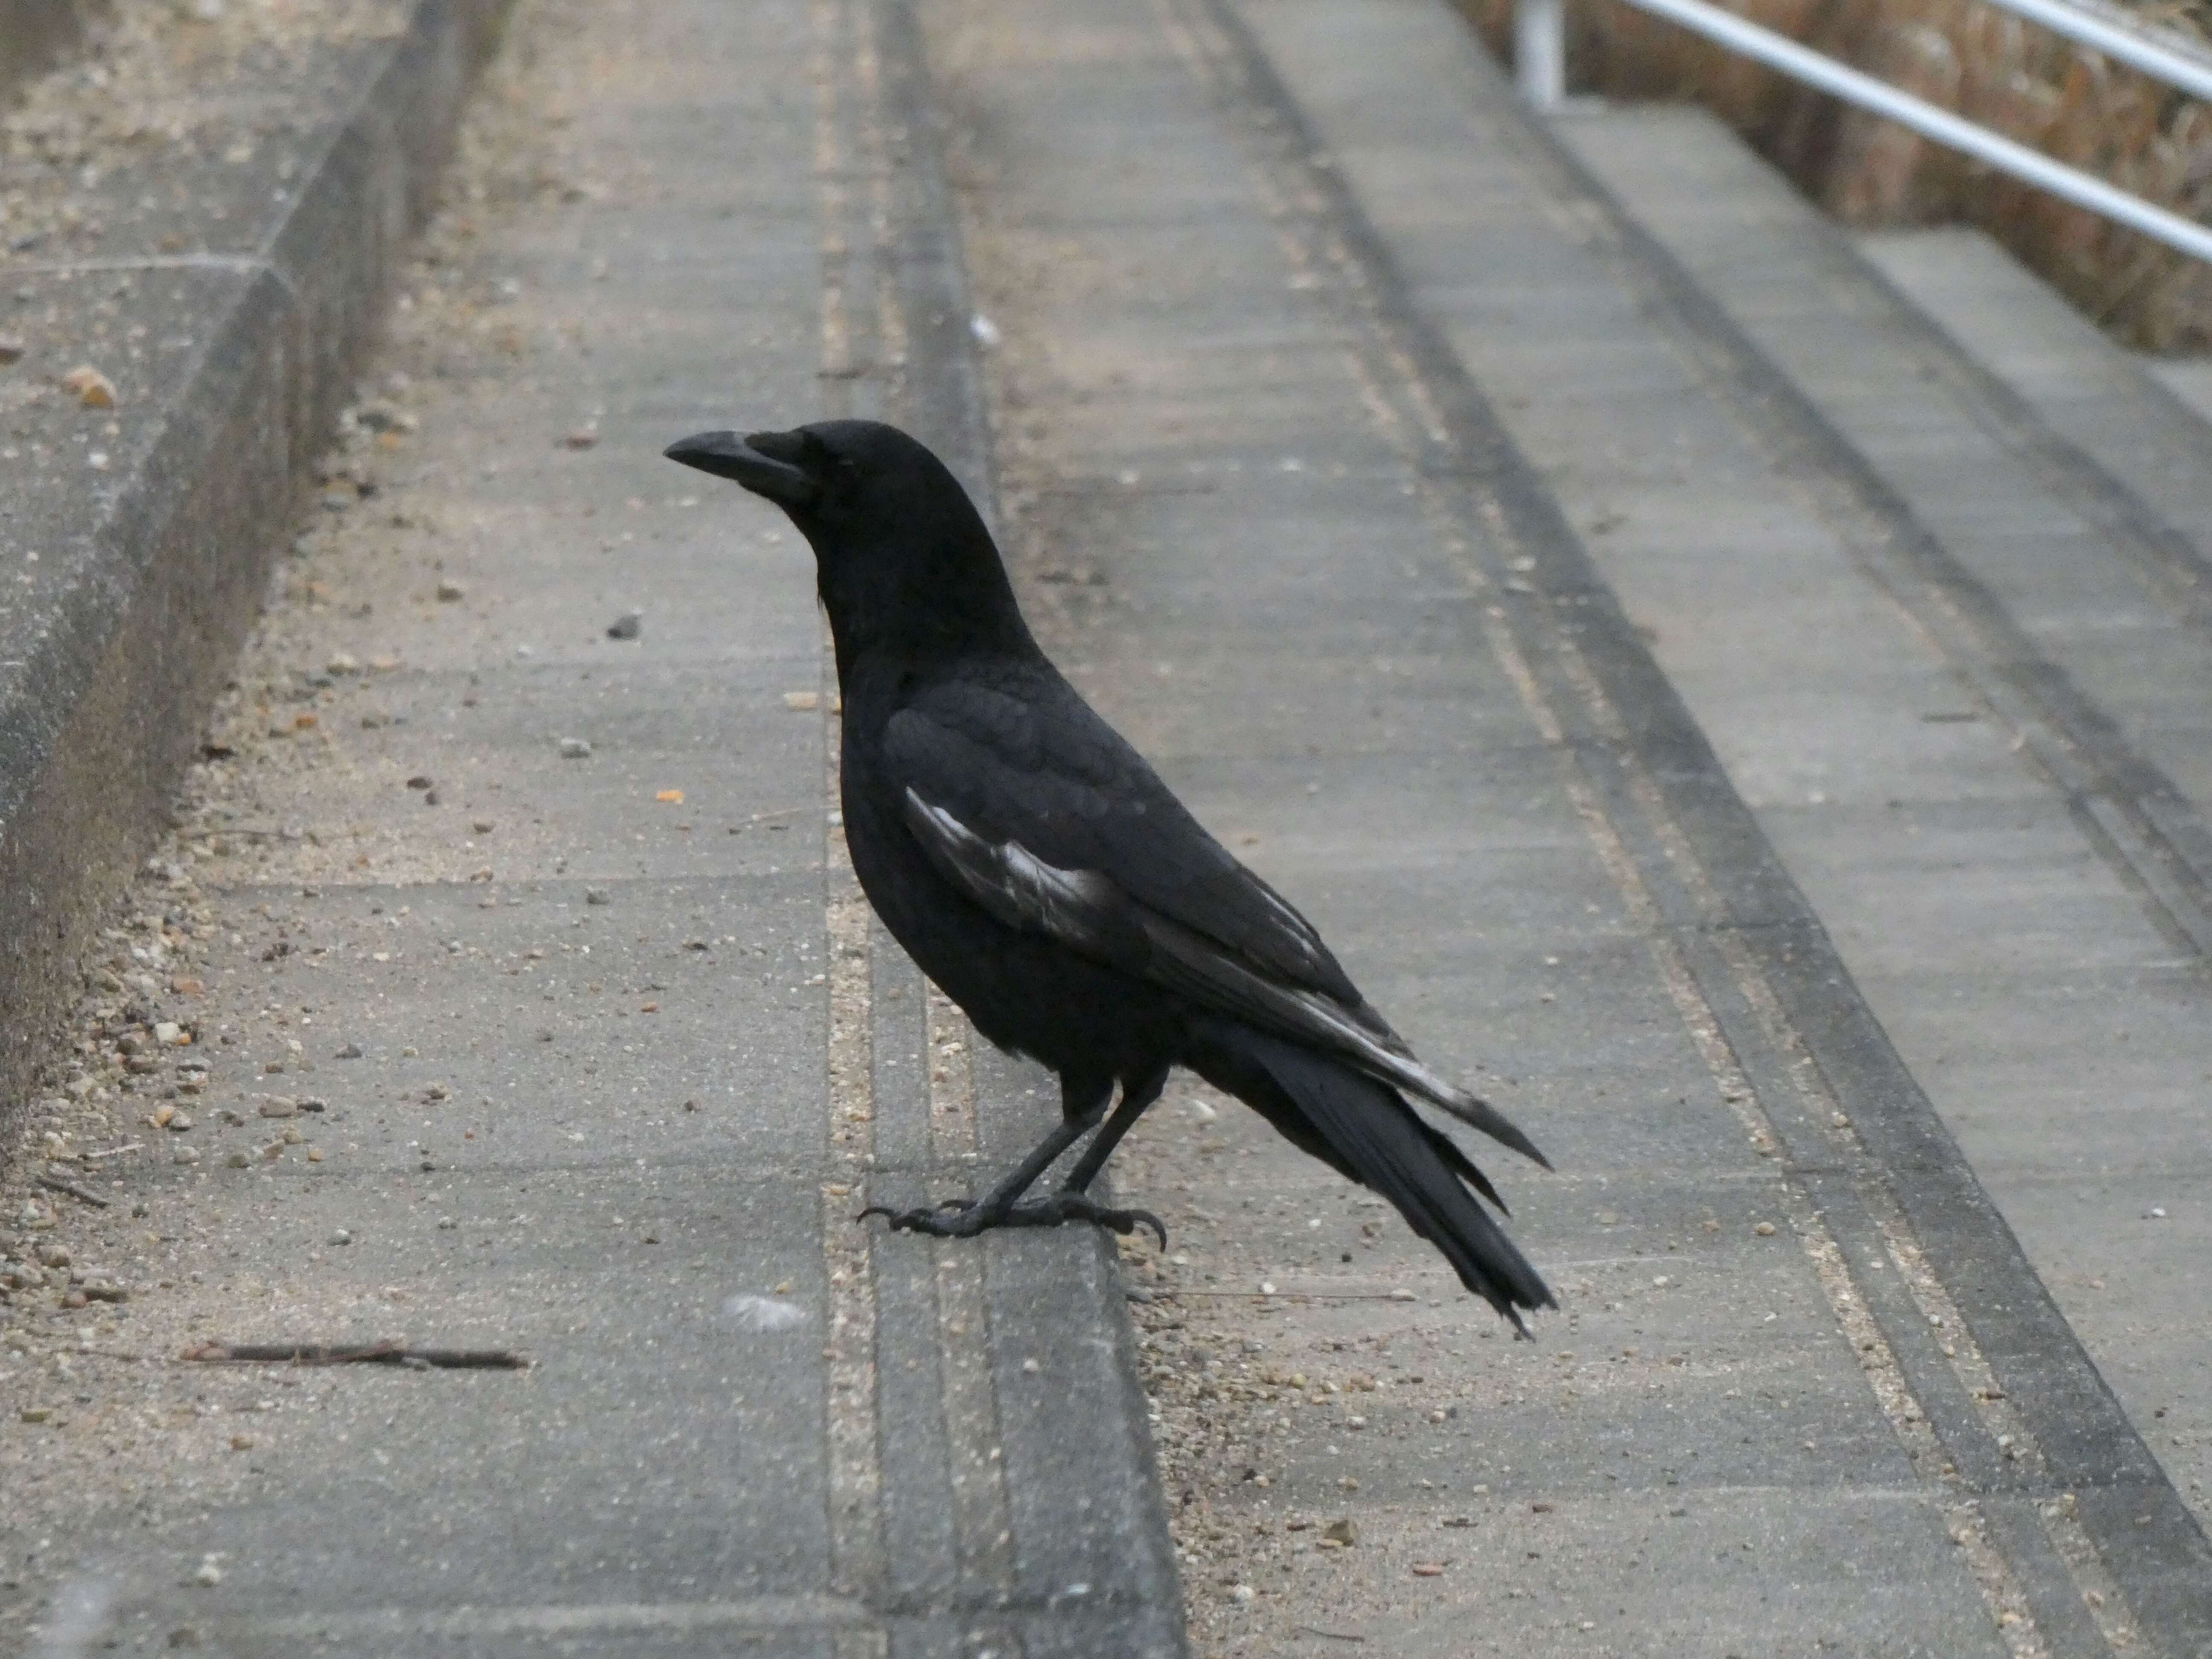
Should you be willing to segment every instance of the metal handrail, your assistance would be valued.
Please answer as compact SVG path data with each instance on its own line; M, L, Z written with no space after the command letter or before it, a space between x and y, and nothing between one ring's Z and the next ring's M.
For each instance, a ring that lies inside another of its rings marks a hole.
M2118 8L2094 0L1984 0L2088 46L2197 98L2212 101L2212 53L2203 44L2175 31L2142 25Z
M1632 4L1802 81L2200 259L2212 262L2212 229L2145 200L1704 0L1626 0ZM2118 58L2185 91L2212 100L2212 60L2137 28L2124 27L2063 0L1990 0ZM1561 0L1516 0L1516 78L1527 100L1539 109L1554 107L1564 97L1564 33ZM2124 39L2124 52L2111 43Z

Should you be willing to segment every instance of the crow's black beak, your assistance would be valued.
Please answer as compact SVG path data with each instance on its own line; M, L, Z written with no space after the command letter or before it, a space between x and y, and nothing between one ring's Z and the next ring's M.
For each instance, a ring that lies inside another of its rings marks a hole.
M799 466L754 447L753 441L727 430L695 434L669 446L663 453L667 459L735 482L750 492L788 507L805 507L819 499L821 487ZM763 433L752 437L772 440L785 434Z

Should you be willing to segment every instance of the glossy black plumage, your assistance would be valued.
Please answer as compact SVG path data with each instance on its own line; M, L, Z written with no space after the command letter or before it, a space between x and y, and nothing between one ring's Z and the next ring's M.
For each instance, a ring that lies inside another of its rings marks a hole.
M1463 1282L1518 1325L1518 1309L1553 1304L1551 1293L1476 1198L1498 1195L1466 1155L1404 1099L1409 1091L1540 1162L1535 1147L1495 1109L1424 1066L1358 993L1310 923L1205 832L1133 748L1081 700L1029 635L988 531L952 475L917 441L880 423L840 421L784 433L701 434L671 447L670 457L730 478L782 507L814 549L843 693L842 775L846 836L858 878L889 930L991 1042L1040 1060L1060 1076L1067 1127L988 1198L947 1219L915 1212L894 1223L941 1233L1085 1217L1127 1229L1143 1212L1103 1211L1079 1196L1111 1147L1178 1063L1248 1103L1296 1144L1384 1196L1449 1259ZM1116 1083L1123 1101L1055 1200L1016 1202L1042 1164L1102 1116Z

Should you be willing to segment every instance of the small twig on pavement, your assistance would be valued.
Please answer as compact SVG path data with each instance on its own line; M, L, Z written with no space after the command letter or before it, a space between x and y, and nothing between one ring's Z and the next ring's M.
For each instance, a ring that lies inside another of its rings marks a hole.
M40 1171L35 1177L37 1184L46 1188L69 1195L96 1207L110 1207L112 1201L58 1176Z
M1208 1297L1279 1301L1304 1300L1348 1301L1358 1300L1387 1300L1411 1304L1407 1297L1390 1292L1361 1292L1300 1290L1272 1291L1205 1291L1154 1287L1152 1292L1157 1298L1188 1298Z
M1297 1632L1349 1643L1363 1643L1365 1638L1363 1635L1331 1631L1311 1626L1301 1625L1293 1627Z
M178 1358L187 1362L321 1364L360 1363L396 1364L416 1369L526 1369L532 1364L526 1356L514 1351L491 1349L417 1349L394 1340L359 1346L308 1344L242 1344L204 1343L184 1351Z
M88 1163L144 1150L142 1143L132 1142L114 1147L100 1151L90 1151L79 1154L82 1159Z

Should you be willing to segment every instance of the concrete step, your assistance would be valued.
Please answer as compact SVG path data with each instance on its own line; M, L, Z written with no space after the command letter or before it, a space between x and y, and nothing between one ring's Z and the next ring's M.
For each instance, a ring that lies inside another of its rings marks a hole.
M1660 797L1699 771L1662 712L1675 695L1784 875L1779 889L1731 874L1729 855L1687 827L1668 843L1719 890L1683 920L1744 941L1786 936L1770 972L1823 957L1822 985L1768 1014L1820 1070L1991 1366L2026 1368L2005 1395L2081 1453L2063 1486L2160 1460L2137 1519L2108 1510L2083 1558L2122 1580L2121 1605L2185 1652L2212 1632L2200 1513L2212 1467L2212 1356L2198 1321L2212 1182L2200 1127L2212 1047L2203 961L2209 659L2194 605L2190 476L2118 477L1983 369L1715 120L1691 110L1598 108L1534 128L1447 13L1412 0L1345 15L1304 0L1254 0L1234 8L1322 192L1343 191L1363 280L1402 307L1403 361L1467 382L1442 415L1497 427L1455 464L1486 477L1525 459L1548 501L1499 492L1493 520L1526 548L1516 587L1553 608L1577 653L1613 665L1603 612L1616 596L1665 682L1593 665L1630 748L1652 753ZM2109 1597L2018 1557L2042 1636L2057 1651L2102 1651ZM1965 1188L1936 1197L1911 1174L1954 1142L2002 1220L1977 1234ZM2053 1559L2081 1554L2043 1522Z
M2144 372L2160 382L2179 399L2202 420L2212 423L2212 357L2191 357L2177 359L2146 358L2140 363Z

